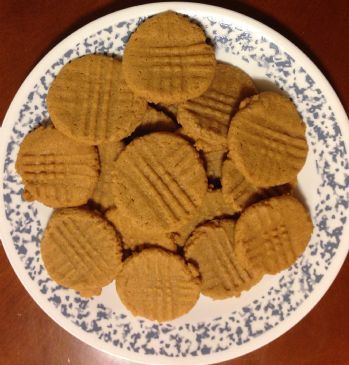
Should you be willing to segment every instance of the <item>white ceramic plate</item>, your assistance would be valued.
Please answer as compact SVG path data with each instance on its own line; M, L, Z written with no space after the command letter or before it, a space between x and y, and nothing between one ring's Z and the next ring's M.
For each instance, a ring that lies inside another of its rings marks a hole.
M337 274L347 254L349 233L348 212L349 205L348 120L335 92L317 68L300 50L279 34L258 22L235 12L211 6L189 3L157 3L126 9L103 17L83 27L68 37L47 54L32 71L18 91L6 115L1 131L1 171L0 212L2 241L10 262L26 289L43 310L61 326L83 341L101 350L130 360L156 364L205 364L231 359L256 349L280 336L300 320L313 308L329 287ZM102 296L91 299L82 299L72 290L62 288L48 278L40 257L40 240L51 210L38 203L23 202L21 195L23 187L14 167L19 145L28 132L48 117L45 96L53 78L65 63L87 53L108 53L122 55L125 42L140 20L147 16L169 9L187 14L201 22L215 45L218 58L241 67L254 78L261 89L282 88L295 102L307 125L307 138L310 149L306 164L299 177L299 186L312 215L315 228L312 238L303 256L290 268L275 276L266 276L261 283L240 297L216 302L202 296L191 312L175 321L161 324L133 317L119 301L112 284L103 290Z

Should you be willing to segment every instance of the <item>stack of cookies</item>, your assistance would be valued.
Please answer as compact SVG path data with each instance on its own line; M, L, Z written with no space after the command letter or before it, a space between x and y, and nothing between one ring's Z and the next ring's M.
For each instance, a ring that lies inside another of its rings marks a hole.
M168 321L183 315L194 306L201 293L214 299L222 299L239 295L260 281L265 274L274 274L292 265L305 248L311 236L312 222L304 206L293 196L298 174L305 162L308 150L305 135L305 126L292 102L286 97L274 92L258 92L252 79L238 67L216 61L214 48L208 44L204 30L184 16L170 11L152 17L143 22L131 36L126 46L122 61L111 56L89 55L76 59L64 66L51 85L47 98L50 119L26 136L20 148L16 168L24 183L23 197L28 201L35 200L56 209L49 220L41 245L42 258L49 275L59 284L79 291L82 296L98 295L103 287L115 280L118 295L127 308L135 315L158 321Z

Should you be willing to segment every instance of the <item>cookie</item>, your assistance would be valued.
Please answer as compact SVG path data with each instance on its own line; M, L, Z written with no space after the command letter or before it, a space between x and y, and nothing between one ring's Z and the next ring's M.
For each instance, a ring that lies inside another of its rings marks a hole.
M55 211L49 221L41 243L41 253L44 264L50 277L59 284L65 287L74 289L80 292L81 295L89 296L99 294L101 288L113 281L116 275L121 268L121 260L122 254L121 247L121 243L113 227L98 214L81 208L68 208Z
M123 265L121 273L117 276L116 283L116 288L120 298L123 303L134 315L161 322L172 320L190 311L195 304L199 297L200 291L200 280L196 277L194 277L192 272L181 257L171 253L155 248L146 249L128 258Z
M193 213L201 204L207 190L207 177L198 154L192 146L182 138L174 134L163 132L156 132L136 139L130 143L120 155L114 165L113 188L115 203L121 214L129 217L134 220L134 224L140 225L144 231L170 231L179 227L188 221Z
M99 173L99 166L98 155L95 147L80 144L75 141L68 138L50 124L46 126L41 126L29 133L22 142L19 151L16 162L16 170L23 180L24 186L24 198L29 201L36 200L50 207L56 208L77 206L85 204L91 195L96 185Z
M173 132L180 127L176 122L162 111L156 109L150 106L148 107L141 124L136 130L136 134L141 135L153 132L160 131Z
M213 48L206 43L206 36L201 28L182 15L169 11L150 17L142 23L131 36L126 46L123 59L123 74L128 85L133 92L151 102L169 104L176 104L198 96L207 90L214 76L216 62Z
M223 163L221 180L223 197L226 203L237 211L241 211L256 201L270 197L292 193L296 184L295 182L269 188L260 188L256 187L247 181L244 177L236 168L232 160L227 158Z
M113 165L116 159L124 148L125 147L124 143L120 141L121 142L113 142L102 144L98 146L98 152L100 161L100 165L101 169L97 184L92 196L91 199L95 205L96 205L103 211L110 208L114 206L114 197L112 193L112 177Z
M240 260L248 262L253 268L262 270L270 274L274 274L292 265L305 249L310 239L312 233L313 227L311 219L308 213L304 207L296 198L289 196L280 196L271 198L257 203L247 208L241 215L237 222L235 231L236 253Z
M50 87L47 98L47 105L50 116L56 128L66 135L73 139L86 144L93 145L110 142L117 142L131 134L141 122L147 108L147 104L145 100L133 94L124 81L121 70L121 62L111 57L100 55L88 55L74 60L63 67Z
M187 101L179 105L177 116L178 122L182 125L185 134L195 140L195 146L200 150L207 152L227 149L227 134L232 116L238 109L239 104L243 99L256 93L257 91L253 81L245 72L235 66L219 63L216 68L215 76L212 83L206 92L200 96Z
M146 244L150 244L162 247L168 250L172 251L176 251L177 247L174 241L168 233L164 232L159 232L155 230L143 230L141 226L137 224L131 219L127 216L119 213L119 211L116 207L108 210L105 214L107 220L112 223L115 228L120 234L122 238L125 247L133 250L137 247Z
M174 242L175 243L180 246L183 246L190 235L198 225L218 217L235 215L236 211L233 206L226 204L223 198L222 191L218 189L219 190L209 190L206 195L201 206L188 222L176 231L171 233L171 236Z
M305 126L294 105L287 97L274 92L264 92L249 99L243 103L243 108L239 110L233 118L228 136L229 154L236 167L251 184L258 187L268 187L283 184L295 180L298 173L304 165L308 149L305 137Z
M241 292L249 289L259 281L263 275L262 271L246 266L246 261L240 261L234 252L235 248L234 236L235 224L234 220L223 219L208 222L195 229L185 246L185 256L187 260L194 263L198 267L201 277L201 293L214 299L222 299L234 296L240 296Z

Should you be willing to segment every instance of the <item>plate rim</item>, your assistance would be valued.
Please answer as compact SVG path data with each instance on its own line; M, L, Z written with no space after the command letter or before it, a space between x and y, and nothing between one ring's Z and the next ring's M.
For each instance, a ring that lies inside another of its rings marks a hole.
M307 71L311 70L311 74L325 94L327 99L338 119L345 146L349 153L349 137L349 127L348 118L339 98L329 82L319 69L304 52L282 35L268 26L250 17L229 9L200 3L182 2L163 2L161 3L152 3L135 6L113 12L88 23L63 39L41 58L25 79L17 91L5 115L0 132L0 164L4 167L5 152L12 127L11 123L12 117L23 99L27 96L33 84L32 80L34 76L46 70L48 64L56 59L55 55L59 53L69 45L77 43L89 28L101 28L120 19L146 16L170 9L180 12L187 13L197 12L209 16L216 16L231 22L242 23L246 29L253 31L258 30L265 34L277 44L280 44L299 60ZM47 302L36 287L31 282L16 252L11 244L12 240L6 228L8 224L5 214L4 200L0 198L0 220L4 223L0 225L0 237L3 243L3 248L12 267L18 278L28 293L44 312L62 328L81 341L97 349L116 357L131 361L152 364L173 364L176 360L184 364L207 364L229 360L256 350L282 335L303 319L316 305L326 293L342 267L349 250L349 240L344 239L349 232L349 221L345 226L340 244L337 250L336 258L327 271L318 289L314 291L292 316L260 337L255 338L247 343L234 349L234 354L231 349L222 352L194 357L171 358L155 355L146 355L118 349L114 352L110 351L109 346L102 342L95 343L95 336L84 332L72 323L61 317L54 307L47 306ZM0 194L3 195L3 185L0 183Z

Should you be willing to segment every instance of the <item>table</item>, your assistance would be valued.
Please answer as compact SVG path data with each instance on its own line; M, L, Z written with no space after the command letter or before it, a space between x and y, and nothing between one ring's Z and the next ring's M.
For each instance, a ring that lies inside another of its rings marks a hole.
M0 0L0 120L2 120L11 101L21 83L36 63L58 42L83 25L101 16L126 7L140 4L145 2L126 0L62 0L58 1L38 0ZM291 40L310 56L325 74L334 87L348 112L349 108L349 70L347 58L349 54L348 29L349 5L347 0L322 1L318 0L307 1L301 0L262 0L231 1L217 0L210 3L246 14L272 27ZM70 365L116 365L129 363L99 352L79 341L55 324L33 301L19 282L8 262L2 246L0 246L0 355L1 365ZM349 263L347 259L340 273L331 288L317 306L307 317L282 337L256 351L238 359L225 362L230 365L270 365L277 364L288 365L349 364L349 316L347 311L349 300Z

